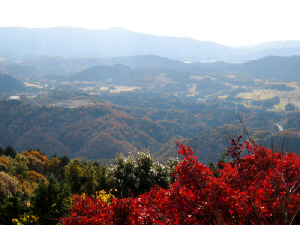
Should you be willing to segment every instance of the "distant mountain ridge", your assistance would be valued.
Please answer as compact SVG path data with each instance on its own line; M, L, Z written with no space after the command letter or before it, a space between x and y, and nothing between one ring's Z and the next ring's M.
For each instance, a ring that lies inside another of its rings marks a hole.
M113 77L115 82L117 78L122 84L125 80L129 81L133 78L141 81L146 78L147 74L152 73L160 74L161 73L170 73L170 70L177 77L181 74L186 78L185 73L195 76L224 75L235 73L241 73L249 75L256 79L274 79L280 81L300 81L300 56L295 55L287 57L279 56L269 56L254 60L248 61L244 63L231 63L220 61L212 63L203 63L199 62L191 63L187 63L180 61L154 55L138 55L136 56L106 58L63 58L58 56L52 57L41 57L31 60L25 60L21 62L16 62L10 61L0 62L0 72L7 73L19 79L24 79L32 77L55 76L67 75L69 81L90 81L99 80L106 81Z
M227 75L231 73L238 73L250 75L252 77L258 79L273 79L283 81L300 81L300 56L281 57L275 56L269 56L257 60L253 60L243 63L227 63L223 62L207 63L184 63L181 61L150 55L146 56L140 56L117 58L113 58L109 61L107 61L105 66L96 66L82 71L70 77L69 80L74 81L90 81L114 79L123 82L129 79L144 79L144 82L148 83L147 78L150 79L149 75L157 75L165 73L169 74L172 78L177 77L176 83L182 83L183 81L187 81L190 75L203 76L207 76L212 74L223 75ZM152 77L151 80L155 80Z
M0 62L0 72L9 74L21 80L32 77L53 76L69 75L68 81L88 81L99 80L106 81L113 77L115 82L117 78L121 82L134 78L138 78L141 82L149 73L155 72L156 74L165 73L176 73L178 78L179 74L187 73L194 76L225 75L236 73L240 73L247 74L256 79L274 79L280 81L300 81L300 56L281 57L277 56L268 56L257 60L253 60L243 63L228 63L220 61L212 63L185 63L181 61L153 55L139 55L135 56L107 58L97 59L99 58L76 58L48 57L44 57L34 60L26 60L22 62Z
M243 62L264 57L270 55L283 56L300 55L300 41L273 42L252 46L234 48L207 41L198 41L191 38L171 37L158 36L134 32L121 28L115 28L104 30L91 30L80 28L63 27L47 28L30 28L8 27L0 27L0 57L6 58L10 57L23 59L35 57L39 55L71 57L96 57L100 58L111 57L122 57L138 55L156 55L184 61L212 61Z

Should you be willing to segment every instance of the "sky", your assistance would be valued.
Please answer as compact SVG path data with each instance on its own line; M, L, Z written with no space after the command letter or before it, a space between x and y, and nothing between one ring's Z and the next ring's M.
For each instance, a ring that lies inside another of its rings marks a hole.
M84 0L79 1L75 0L0 0L0 27L20 27L37 28L67 26L91 29L106 29L116 27L122 27L131 31L164 36L190 37L197 40L204 41L210 41L233 47L248 45L254 45L271 41L300 40L300 34L299 27L300 15L299 11L300 1L296 0L250 0L179 0L153 0L149 1L141 0Z

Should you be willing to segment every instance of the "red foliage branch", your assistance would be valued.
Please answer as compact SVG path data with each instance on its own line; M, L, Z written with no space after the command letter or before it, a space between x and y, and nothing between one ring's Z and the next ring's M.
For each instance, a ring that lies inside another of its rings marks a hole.
M228 150L228 154L232 156L232 161L224 164L224 169L220 170L218 177L214 176L213 172L206 166L198 161L191 148L179 144L179 154L183 156L183 160L176 166L175 173L178 179L169 189L165 190L156 186L151 191L136 198L113 199L112 203L105 204L99 200L87 196L83 198L77 196L74 205L70 210L70 216L61 220L64 225L79 224L298 224L300 220L298 215L300 203L300 156L293 153L274 153L269 149L255 144L250 141L240 142L241 136L236 140L231 138L231 145ZM247 150L249 155L242 155L243 150Z

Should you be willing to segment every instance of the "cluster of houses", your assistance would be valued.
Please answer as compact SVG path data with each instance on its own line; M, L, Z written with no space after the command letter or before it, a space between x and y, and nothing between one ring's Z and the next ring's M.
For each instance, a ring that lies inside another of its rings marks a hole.
M25 92L23 93L22 93L11 96L10 97L11 100L20 100L20 96L23 96L29 98L34 98L38 96L34 93L31 93Z

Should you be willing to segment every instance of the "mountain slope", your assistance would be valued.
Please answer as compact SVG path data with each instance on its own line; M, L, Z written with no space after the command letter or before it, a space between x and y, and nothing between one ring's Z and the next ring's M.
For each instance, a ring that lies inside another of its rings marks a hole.
M300 56L282 57L269 56L258 60L255 60L244 63L240 68L241 71L250 75L255 78L264 79L280 79L286 81L293 80L300 81Z
M69 80L74 81L76 80L93 81L97 80L106 81L112 78L115 79L123 79L127 77L132 71L130 67L120 64L115 64L117 65L109 66L96 66L82 71L70 77Z
M247 74L258 79L277 79L287 81L300 81L300 56L281 57L277 56L269 56L256 60L249 61L244 63L227 63L223 62L207 63L184 63L180 61L170 59L151 55L139 56L114 58L102 61L108 65L115 63L121 63L126 65L102 66L98 66L87 69L70 77L69 80L83 80L87 81L108 79L112 78L115 80L122 82L130 80L134 83L139 79L139 84L147 82L149 85L148 79L152 76L151 81L155 80L155 77L160 76L161 79L165 73L169 77L176 80L175 83L189 83L189 75L206 76L213 74L220 75L227 75L231 73L240 73ZM131 70L128 66L139 69Z
M11 92L14 90L19 91L17 92L25 91L26 89L26 85L25 87L24 83L11 76L7 74L0 73L0 93L4 93Z
M157 151L170 137L170 132L166 131L165 127L147 118L138 118L131 116L112 105L108 104L100 103L91 107L83 107L72 109L66 108L34 106L17 101L0 101L0 129L4 131L0 137L0 141L4 146L11 145L15 147L16 151L20 152L30 148L36 149L39 148L49 156L56 154L60 156L67 154L71 157L84 157L96 159L114 159L117 153L124 153L141 151L145 148L150 148L152 152Z

